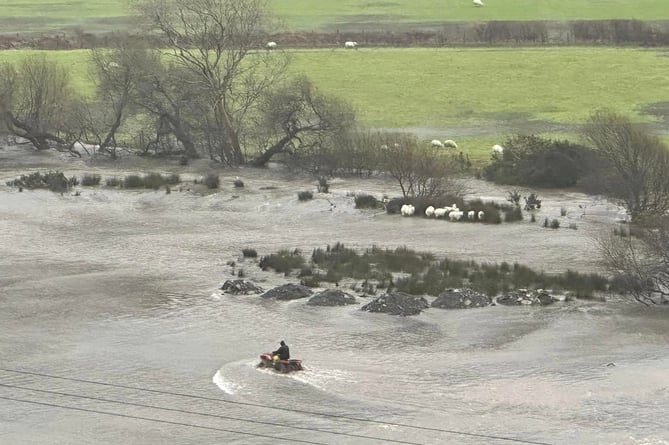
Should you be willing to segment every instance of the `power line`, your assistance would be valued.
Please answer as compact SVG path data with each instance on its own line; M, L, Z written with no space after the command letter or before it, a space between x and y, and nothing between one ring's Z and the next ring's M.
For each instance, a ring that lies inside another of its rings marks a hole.
M85 396L57 391L31 388L17 385L12 385L0 383L0 386L10 388L20 389L44 393L53 394L90 400L115 403L139 407L157 409L174 412L197 415L244 422L288 428L316 432L373 440L410 445L425 445L420 443L389 439L343 432L331 431L314 428L296 426L273 422L248 419L222 415L214 414L185 410L174 408L167 408L154 405L150 405L133 402L128 402L89 396Z
M181 393L109 383L75 378L58 376L41 373L0 368L1 371L58 379L105 386L149 392L210 401L277 410L333 418L408 428L467 436L480 438L514 442L535 445L553 445L546 442L542 442L478 433L465 432L440 428L420 426L395 422L389 422L371 419L359 418L350 416L326 413L295 409L296 408L278 407L247 402L234 401L218 398Z
M271 439L276 440L280 440L315 445L328 445L328 444L297 439L286 438L255 433L198 425L194 424L170 421L130 415L84 408L61 405L44 402L39 402L3 396L0 396L0 399L12 401L39 405L86 412L90 413L110 415L125 418L149 421L153 422L204 429L231 433Z

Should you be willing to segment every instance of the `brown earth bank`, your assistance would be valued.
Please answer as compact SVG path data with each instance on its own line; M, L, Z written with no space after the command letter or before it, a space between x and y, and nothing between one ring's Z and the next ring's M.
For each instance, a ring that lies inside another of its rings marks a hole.
M579 21L514 21L398 23L368 22L342 23L330 26L323 30L276 33L267 38L280 44L280 48L318 48L341 47L345 41L357 41L359 46L374 47L440 47L459 46L598 45L613 46L626 45L648 47L669 46L669 20L648 21L630 20L583 20ZM120 41L127 43L146 41L144 36L128 31L120 31L109 33L88 32L78 29L70 32L46 33L21 33L3 34L0 30L0 49L30 48L34 49L55 50L85 49L115 45ZM148 43L157 46L162 45L158 39Z

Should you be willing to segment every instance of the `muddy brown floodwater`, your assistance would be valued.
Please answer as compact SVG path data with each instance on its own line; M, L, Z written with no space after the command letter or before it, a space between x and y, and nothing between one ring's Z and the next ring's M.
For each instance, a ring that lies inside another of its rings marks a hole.
M418 316L402 318L359 311L360 305L337 308L310 307L303 301L280 302L220 294L219 286L242 268L246 277L267 289L296 279L259 270L254 260L240 258L242 248L255 248L261 256L282 248L310 250L340 241L353 248L405 246L443 256L489 262L517 262L555 274L571 268L583 272L600 271L591 238L613 227L618 209L614 203L573 192L537 191L544 204L535 223L525 221L500 225L466 224L396 216L354 208L352 192L397 196L397 187L388 180L333 178L329 194L316 194L312 201L298 202L297 192L316 189L316 181L275 167L261 170L239 169L221 171L221 189L204 195L190 182L211 168L203 160L183 170L129 155L117 162L65 159L54 153L35 154L16 147L3 147L0 156L0 444L255 444L278 443L364 444L388 443L449 444L539 443L544 444L669 444L669 314L666 308L648 308L622 300L569 302L548 307L493 307L462 311L428 310ZM107 177L147 171L179 172L185 183L172 188L172 193L80 187L80 196L38 190L20 192L3 184L17 174L58 167L69 176L95 172ZM294 357L303 359L306 370L289 376L255 368L258 354L274 348L284 338ZM504 201L507 189L474 180L468 182L471 197ZM561 219L561 229L548 231L539 224L545 217ZM237 175L246 183L242 190L232 186Z

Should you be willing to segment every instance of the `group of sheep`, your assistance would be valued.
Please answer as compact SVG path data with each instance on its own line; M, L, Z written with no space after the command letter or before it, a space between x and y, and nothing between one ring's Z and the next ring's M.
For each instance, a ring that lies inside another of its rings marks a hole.
M356 49L358 45L359 44L355 41L346 41L344 44L344 48L349 49ZM268 50L272 50L277 48L278 46L276 42L274 41L270 41L266 43L265 48Z
M448 217L452 221L459 221L465 216L465 212L459 209L455 203L454 205L440 208L436 208L432 206L428 206L425 211L425 217L445 218ZM466 213L466 218L469 220L484 220L485 214L482 210L478 212L471 210Z
M445 148L443 147L453 148L457 149L458 147L457 143L454 141L450 139L443 141L443 142L437 139L435 139L431 141L431 145L434 147Z
M466 219L473 221L476 220L482 221L485 217L484 211L477 211L471 210L466 213L458 208L456 204L455 205L438 208L433 207L435 206L428 206L425 210L425 217L443 218L447 218L451 221L460 221L466 214ZM415 212L415 207L410 204L403 204L400 209L401 216L413 216Z

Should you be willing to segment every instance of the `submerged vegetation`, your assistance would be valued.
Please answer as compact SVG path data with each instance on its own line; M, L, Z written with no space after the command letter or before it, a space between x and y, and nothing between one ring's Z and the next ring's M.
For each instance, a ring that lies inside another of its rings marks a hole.
M359 252L339 242L324 248L313 249L310 259L305 259L298 250L283 250L260 259L260 267L264 270L270 268L287 275L294 272L307 286L319 286L320 282L338 283L347 279L355 282L351 286L372 294L381 288L393 289L413 295L426 295L437 296L446 289L467 287L492 296L515 289L550 289L554 291L569 292L580 298L591 298L598 292L616 292L615 282L599 274L584 274L570 270L560 274L546 274L517 263L511 264L504 262L499 264L485 263L447 258L437 258L432 253L415 251L406 247L384 249L374 246Z

